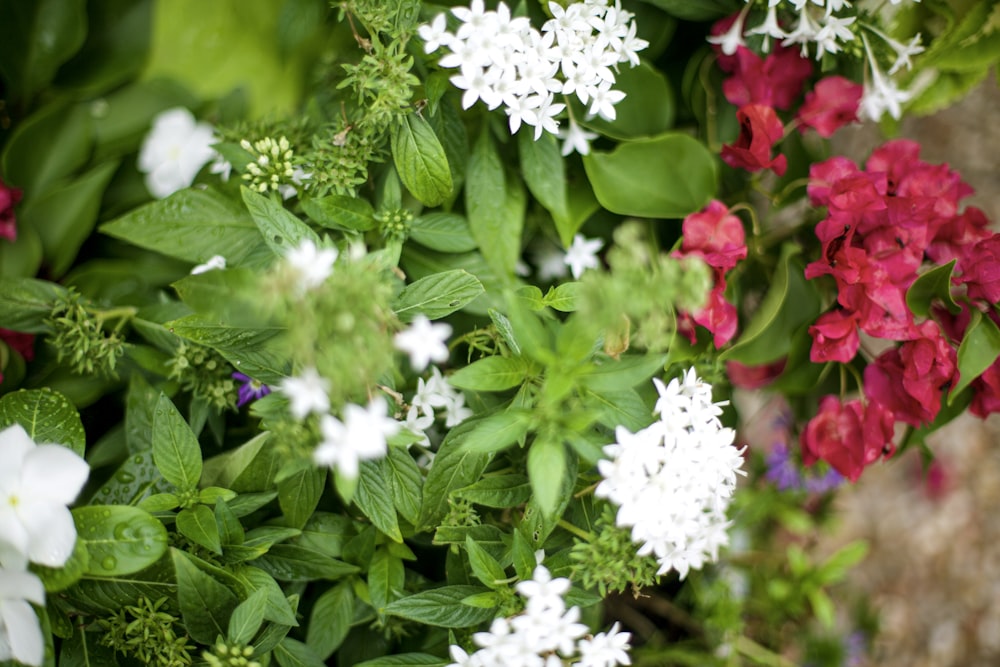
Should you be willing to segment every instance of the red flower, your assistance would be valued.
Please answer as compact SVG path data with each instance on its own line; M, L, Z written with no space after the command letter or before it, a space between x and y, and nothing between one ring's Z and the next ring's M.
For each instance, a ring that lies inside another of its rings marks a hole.
M738 322L738 318L735 306L725 300L724 294L726 286L725 280L719 280L714 288L710 291L706 305L697 313L693 315L694 321L712 332L715 347L719 348L732 339L736 332Z
M969 409L972 414L984 419L992 413L1000 412L1000 359L998 359L980 376L972 382L973 396Z
M740 134L735 144L723 146L721 156L726 163L735 168L742 168L753 171L770 168L779 176L784 174L787 166L787 161L784 155L778 155L775 159L771 159L771 151L775 143L782 138L784 127L772 107L756 104L750 104L739 109L737 116L740 126Z
M846 177L861 173L855 163L848 158L841 156L836 156L822 162L810 165L809 184L806 191L813 206L828 206L833 186L836 182Z
M745 232L741 221L734 215L730 214L728 209L721 201L713 200L701 211L685 217L682 227L683 241L681 248L683 255L693 255L701 257L705 262L714 268L727 271L735 267L738 261L747 257L747 248L745 244Z
M844 363L850 362L856 354L860 344L857 315L841 310L835 310L821 315L809 329L809 333L813 338L813 344L810 351L810 360L815 363L821 363L833 361Z
M840 76L830 76L819 81L813 91L806 94L805 101L799 110L798 117L801 124L800 130L806 127L813 128L822 136L827 138L833 135L836 130L845 125L858 120L857 113L863 93L863 86Z
M11 330L0 328L0 340L6 343L9 347L15 351L26 361L30 361L34 359L34 351L33 346L35 337L33 334L17 332Z
M779 109L789 109L800 94L804 83L812 73L812 64L809 59L803 58L798 48L785 48L779 45L772 54L762 58L746 47L739 47L736 53L727 62L733 75L724 81L722 87L726 99L735 106L740 107L751 104L758 104Z
M866 466L892 453L893 421L892 413L877 402L870 402L865 407L858 398L843 404L835 396L826 396L820 401L818 414L808 422L800 438L804 463L810 465L821 459L827 462L837 471L852 481L856 481Z
M785 368L787 359L783 358L773 363L754 366L748 366L735 361L726 361L726 374L733 386L745 389L754 389L766 386L779 377Z
M21 190L7 186L0 178L0 237L3 237L12 242L16 241L17 235L14 207L22 198L22 194Z
M962 261L960 269L962 273L959 282L966 284L969 298L974 299L982 299L991 304L995 304L1000 301L1000 235L995 234L973 245L969 252L968 257Z

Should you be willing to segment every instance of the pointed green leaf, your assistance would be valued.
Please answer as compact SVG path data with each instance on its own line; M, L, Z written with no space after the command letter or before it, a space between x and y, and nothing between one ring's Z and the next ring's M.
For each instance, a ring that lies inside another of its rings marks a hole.
M461 447L465 451L494 453L513 445L526 435L531 425L532 416L530 412L522 410L507 410L481 418L467 420L461 425L464 427Z
M233 644L248 645L259 630L264 620L264 614L267 608L268 595L266 590L258 589L252 593L234 609L229 621L227 636L228 641Z
M467 486L477 480L491 459L491 454L468 451L462 447L462 441L467 428L463 429L464 424L451 429L442 442L434 459L424 485L423 500L417 530L428 530L437 527L449 509L448 499L452 491Z
M473 573L480 582L491 589L495 589L507 586L507 576L500 564L484 549L475 542L471 536L467 536L465 546Z
M906 302L909 309L914 315L921 317L929 317L932 301L938 300L953 314L958 315L961 311L960 306L954 301L951 291L951 280L957 260L953 260L945 265L938 266L922 274L911 284L906 293Z
M533 370L532 366L526 359L519 357L490 356L476 361L459 369L448 377L449 383L456 388L474 391L502 391L516 387L523 383Z
M513 276L521 251L521 238L524 221L525 195L519 179L509 178L505 172L503 162L489 132L489 124L483 124L483 130L470 155L465 186L465 204L471 231L485 260L501 277Z
M521 168L525 183L532 194L551 214L555 220L565 219L568 215L567 187L564 161L560 153L560 148L554 135L544 132L536 141L530 132L518 133L518 143Z
M319 247L320 240L317 234L307 225L277 202L251 190L245 186L241 186L242 197L251 217L258 228L264 240L274 253L280 257L299 245L302 240L309 240Z
M50 315L57 300L67 294L66 288L48 281L19 277L5 277L0 280L0 320L6 328L16 331L30 333L47 333L51 328L44 322Z
M411 223L410 238L431 250L448 253L458 253L471 251L476 249L477 245L467 221L463 216L454 213L440 212L432 212L420 216Z
M589 389L596 391L619 391L629 389L641 383L649 381L653 375L663 371L667 355L657 354L648 355L627 355L616 360L610 357L602 357L598 363L579 376L580 382Z
M289 526L301 529L312 515L320 500L327 478L327 470L308 466L283 479L277 483L279 504Z
M559 504L561 491L564 484L564 478L567 470L566 449L563 443L553 438L538 437L532 444L528 453L527 468L534 498L546 516L553 516Z
M374 526L395 542L402 542L402 535L399 528L397 513L393 501L391 483L383 468L381 461L361 461L357 490L354 497L354 501L357 506L372 522Z
M239 599L233 591L214 577L205 572L194 562L193 557L177 549L171 548L171 556L177 580L177 599L186 628L191 638L201 644L214 645L219 638L225 638L233 610L239 605Z
M387 456L383 461L382 466L384 473L389 478L392 491L393 504L401 516L413 525L418 522L422 494L423 476L419 467L411 455L406 449L398 447L391 447Z
M389 603L398 598L403 591L405 580L405 573L402 561L399 557L392 554L386 548L381 548L376 551L368 569L368 589L372 604L377 613L381 616Z
M960 378L949 392L948 400L949 406L954 399L1000 357L1000 330L994 322L975 308L970 308L971 319L957 353L957 362Z
M119 505L109 506L92 505L73 509L72 512L79 539L83 541L89 553L89 563L87 571L89 575L110 577L135 573L155 563L166 552L168 541L167 531L160 521L139 508Z
M360 198L343 195L330 195L325 197L313 199L304 199L301 203L303 210L309 218L322 227L347 231L365 232L375 228L374 209L368 201Z
M417 622L439 627L454 628L472 627L493 618L495 610L473 607L461 603L463 599L488 590L478 586L456 585L423 591L395 601L387 606L386 613Z
M199 504L191 508L184 509L176 516L176 525L178 532L193 542L217 554L222 555L222 547L214 512L207 505Z
M450 664L453 664L451 660L441 658L430 654L420 653L405 653L407 654L388 655L358 663L355 667L445 667Z
M153 422L153 458L156 466L165 479L183 491L192 491L197 487L202 471L202 453L196 437L173 403L165 394L161 394L157 402Z
M484 292L483 284L473 275L462 269L456 269L435 274L421 278L406 286L396 297L393 308L399 318L404 322L410 321L416 314L421 313L430 319L439 319L461 308L475 299Z
M454 492L457 497L465 499L476 504L488 507L503 509L520 505L527 501L532 493L528 478L521 474L508 474L485 477L473 484L459 489Z
M36 444L61 444L82 457L85 449L85 432L77 410L70 400L63 395L49 388L32 390L20 390L6 395L0 398L0 430L14 424L20 424Z
M402 121L393 127L390 136L391 148L396 169L400 179L406 187L419 201L427 206L436 206L442 203L452 194L453 184L447 158L443 147L428 122L417 112L404 115Z
M272 654L276 659L278 664L282 667L325 667L324 661L306 644L285 636L273 650Z
M323 659L329 658L343 642L349 631L354 614L355 596L350 582L344 581L329 589L320 596L313 607L307 631L306 643Z

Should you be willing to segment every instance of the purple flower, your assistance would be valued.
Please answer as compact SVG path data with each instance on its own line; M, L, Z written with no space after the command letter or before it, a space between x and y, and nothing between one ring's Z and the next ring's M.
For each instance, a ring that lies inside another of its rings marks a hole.
M802 480L797 467L790 457L787 447L783 444L777 444L771 452L767 455L766 462L768 468L765 478L774 483L780 491L797 490L802 487Z
M240 372L233 372L232 378L242 383L238 390L238 396L237 407L241 407L270 393L270 388L266 385Z

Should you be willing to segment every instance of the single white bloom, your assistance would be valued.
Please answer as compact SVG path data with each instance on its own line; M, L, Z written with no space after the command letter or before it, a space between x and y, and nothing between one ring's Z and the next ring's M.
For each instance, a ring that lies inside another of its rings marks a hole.
M748 34L759 34L764 35L762 50L765 54L770 50L770 38L780 40L785 38L789 35L778 25L776 6L771 4L765 19L763 23L748 31Z
M44 640L38 617L30 603L44 606L44 588L39 578L31 572L0 569L0 661L15 660L26 665L41 667L44 657Z
M450 428L459 424L474 414L472 410L465 406L465 398L463 393L452 390L452 398L444 405L445 411L445 426Z
M20 425L16 424L0 431L0 510L0 539L35 563L49 567L62 567L72 552L76 542L77 534L73 518L67 506L75 500L89 475L89 466L79 455L65 447L53 444L37 445Z
M410 403L422 410L426 415L434 416L434 408L446 406L454 400L455 391L441 374L439 369L434 365L431 377L426 382L423 378L419 378L416 392Z
M289 397L289 410L297 420L302 420L309 414L314 412L320 414L326 413L330 408L329 395L330 383L328 379L321 377L315 368L311 367L304 369L300 376L285 378L278 386L279 391Z
M816 44L816 59L820 60L824 52L835 54L842 50L840 43L853 41L856 35L847 27L855 22L857 17L849 17L839 18L835 16L828 16L825 22L813 38Z
M614 121L616 117L615 105L621 101L626 96L625 92L614 89L606 82L602 82L596 89L592 91L592 96L588 113L591 117L596 115L608 121Z
M607 633L600 633L591 639L584 639L579 642L580 660L574 663L574 667L615 667L619 665L630 665L631 661L627 651L630 647L630 633L619 631L619 625L617 621Z
M225 159L222 154L216 153L215 158L209 167L209 172L213 174L217 174L223 182L228 182L232 171L232 164Z
M538 565L533 572L532 579L519 582L516 586L517 592L528 600L527 607L529 611L533 609L539 610L554 607L558 607L560 615L565 606L562 597L570 589L570 580L565 578L552 578L548 569L542 565Z
M745 8L741 11L732 25L726 32L720 35L707 37L707 41L712 44L720 45L723 54L730 56L735 54L740 46L746 46L743 36L744 21L752 4L747 4Z
M454 38L447 30L446 14L440 12L433 20L430 24L421 25L418 29L418 34L425 43L424 49L425 53L429 54L436 50L441 46L448 46Z
M886 38L887 42L896 54L896 60L888 72L890 76L894 74L900 69L904 67L908 70L912 68L911 56L921 53L925 50L921 43L921 34L916 34L907 45L892 39Z
M209 260L192 268L191 275L196 275L213 270L218 270L225 269L227 264L224 256L220 255L213 255Z
M432 323L424 314L418 314L413 320L408 328L394 335L394 344L397 349L408 354L412 368L419 372L424 370L430 362L442 363L448 360L449 352L446 341L452 332L452 327L445 323Z
M138 160L138 169L145 174L146 187L155 198L162 198L191 185L200 169L215 157L216 153L212 146L216 141L213 128L209 124L197 122L191 112L184 108L180 107L162 112L154 118L152 128L143 141Z
M586 130L578 124L570 117L567 130L560 129L558 135L563 141L561 153L564 157L574 152L584 155L588 155L590 151L590 142L597 138L598 134Z
M388 447L387 439L399 432L402 424L387 415L389 407L383 398L375 398L364 408L354 404L347 404L344 409L344 417L343 422L330 415L325 415L321 418L320 427L323 439L314 452L313 457L316 464L336 468L344 477L357 478L360 461L384 457Z
M312 240L304 239L297 247L290 250L284 255L285 264L292 270L296 278L296 287L299 294L319 286L332 274L333 266L338 256L337 248L318 248Z
M582 234L576 234L570 248L565 252L564 263L569 267L574 279L578 279L588 269L595 269L599 267L598 253L605 243L600 239L586 239Z

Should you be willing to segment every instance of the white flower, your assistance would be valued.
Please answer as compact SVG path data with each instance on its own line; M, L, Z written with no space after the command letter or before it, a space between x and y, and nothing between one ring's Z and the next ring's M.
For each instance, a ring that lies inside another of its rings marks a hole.
M588 155L590 151L590 142L597 138L597 134L585 130L570 117L567 130L560 130L558 135L563 141L561 152L562 156L567 156L573 152L579 153L581 155Z
M437 367L432 367L432 377L426 381L422 378L418 379L417 391L410 403L422 410L426 414L433 416L435 407L444 407L454 400L455 391L441 374Z
M828 16L826 22L814 36L816 44L816 59L820 60L824 52L835 54L842 50L840 42L854 41L854 33L847 27L856 21L856 17L839 18L835 16Z
M445 426L450 428L459 424L474 414L472 410L465 406L465 398L463 393L454 391L450 400L444 405L445 411Z
M332 274L333 266L338 256L337 248L318 248L312 240L304 239L297 247L290 250L283 256L286 266L290 268L295 277L297 292L301 294L322 284Z
M605 243L599 239L586 239L582 234L576 234L570 248L565 252L564 263L569 267L574 279L579 279L585 270L598 268L599 264L597 254Z
M570 580L565 578L552 578L548 569L542 565L538 565L533 572L532 579L519 582L516 586L517 592L528 600L527 605L528 610L540 610L557 607L561 613L564 608L562 597L570 588Z
M619 665L630 665L631 661L627 652L630 647L630 633L624 632L619 632L619 625L617 621L607 633L600 633L589 640L584 639L579 642L580 660L574 663L574 667L615 667Z
M232 171L232 164L226 160L222 154L216 153L215 158L209 167L209 172L213 174L217 174L223 182L228 182Z
M706 41L710 43L720 45L722 51L724 55L730 56L735 54L740 46L746 46L743 36L744 21L751 5L749 2L745 8L741 11L729 29L724 33L720 35L708 37Z
M217 155L211 146L216 140L212 126L195 120L191 112L184 108L179 107L162 112L154 118L153 127L143 141L138 160L138 169L146 174L145 181L147 188L154 197L162 198L191 185L200 169Z
M452 327L445 323L432 323L424 314L418 314L407 329L398 333L394 337L395 347L409 355L411 366L418 372L423 371L431 361L441 364L449 359L449 352L446 341L452 332Z
M289 398L289 410L296 419L302 420L309 414L314 412L320 414L327 412L330 408L329 396L330 382L319 375L315 368L310 367L303 370L300 376L285 378L278 386L279 391Z
M213 255L209 260L192 268L191 275L196 275L213 270L225 269L227 264L225 257L218 255Z
M364 408L354 404L347 404L344 409L343 422L330 415L325 415L321 418L320 427L323 439L314 451L313 458L317 464L335 468L344 476L350 478L358 477L359 461L384 457L388 447L387 438L397 434L402 424L387 416L388 408L386 401L381 398L375 398Z
M427 54L431 53L436 50L441 46L447 46L455 38L447 30L446 14L442 13L436 16L432 23L421 25L418 29L418 34L425 43L424 49Z
M0 661L14 660L27 665L38 667L42 665L44 657L44 640L38 617L30 603L44 606L44 588L39 578L31 572L0 569Z
M0 431L0 512L0 540L35 563L49 567L62 567L73 551L77 536L75 524L67 506L73 502L89 476L89 466L79 455L65 447L53 444L37 445L20 425L16 424Z

